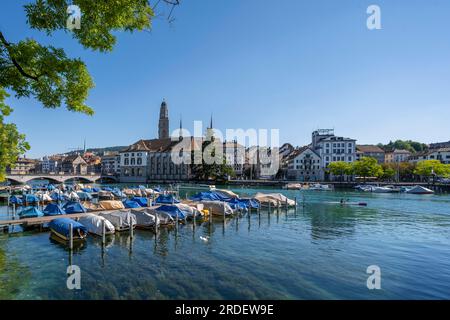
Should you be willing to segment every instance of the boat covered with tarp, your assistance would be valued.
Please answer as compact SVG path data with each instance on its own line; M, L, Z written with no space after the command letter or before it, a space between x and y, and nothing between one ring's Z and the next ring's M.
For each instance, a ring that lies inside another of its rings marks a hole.
M44 208L43 212L45 216L52 216L61 215L65 214L65 212L61 207L61 206L55 203L50 203Z
M18 213L18 217L19 215L20 219L31 218L43 217L44 215L45 214L36 207L26 207Z
M15 195L14 195L9 198L9 203L11 204L22 205L23 203L22 199Z
M234 214L235 210L226 202L222 201L202 201L203 205L204 205L204 209L206 209L211 213L214 215L223 215L225 214L226 216Z
M418 185L407 191L405 192L412 194L433 194L434 192L434 191L425 187Z
M213 191L204 191L196 194L190 197L189 199L193 201L227 201L231 200L231 198L220 193Z
M57 190L60 191L57 189L49 196L51 197L53 201L63 201L67 200L67 198L63 193L55 191Z
M260 203L256 199L248 198L240 198L239 200L244 203L246 204L247 208L252 209L258 209L260 207Z
M103 216L90 213L88 213L79 219L80 224L81 223L87 228L88 232L93 234L102 236L103 234L103 222L105 225L105 234L112 234L115 232L115 228L113 224Z
M81 223L69 218L58 218L51 221L48 225L52 233L61 238L65 240L70 240L70 225L72 225L72 232L73 240L80 240L86 238L88 231L86 227Z
M132 211L130 210L119 210L115 211L109 212L99 214L102 216L112 223L117 231L129 230L130 226L130 221L133 228L135 227L136 223L136 216L130 212Z
M99 199L112 200L114 199L114 195L112 193L112 188L111 191L106 190L102 190L98 192L98 197ZM109 187L108 189L110 189Z
M169 204L180 203L180 201L176 199L175 198L172 194L161 194L156 198L155 203L158 204Z
M86 192L82 191L80 191L76 193L79 199L79 200L84 201L91 201L93 197L92 197L91 193Z
M68 201L63 207L63 209L67 214L80 213L86 213L87 211L87 210L81 203L72 201Z
M134 197L132 198L131 199L131 200L136 202L142 207L147 207L148 205L148 199L144 197Z
M114 210L125 209L125 208L122 202L117 200L102 200L104 201L99 201L99 204L103 209L108 210Z
M138 202L131 200L127 199L127 200L122 201L124 207L127 208L139 208L141 207Z
M253 197L263 205L268 206L269 204L272 206L285 206L287 202L288 207L289 206L295 206L295 201L291 199L287 198L287 197L280 193L261 193L259 192Z
M96 211L100 211L104 210L102 206L100 204L92 202L87 202L81 202L82 206L86 208L88 212Z
M203 215L202 211L195 207L190 205L181 203L178 203L173 205L180 209L187 218L198 217L202 217Z
M162 219L159 218L159 214L158 213L155 209L151 208L147 208L143 210L131 210L131 213L135 215L136 219L136 227L146 229L155 227L155 225L160 225Z
M39 198L34 194L26 194L25 197L25 202L28 203L37 203L39 202Z
M173 219L176 219L178 216L178 219L183 219L187 218L187 216L181 209L174 205L162 205L156 208L156 211L161 212L165 212L170 215Z

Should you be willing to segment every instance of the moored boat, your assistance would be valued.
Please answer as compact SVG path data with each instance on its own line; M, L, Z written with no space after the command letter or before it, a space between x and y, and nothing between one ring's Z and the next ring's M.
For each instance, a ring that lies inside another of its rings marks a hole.
M69 218L58 218L51 221L48 226L53 234L64 240L70 240L70 225L72 225L72 230L73 240L81 240L86 238L88 231L86 227L82 224L76 221Z

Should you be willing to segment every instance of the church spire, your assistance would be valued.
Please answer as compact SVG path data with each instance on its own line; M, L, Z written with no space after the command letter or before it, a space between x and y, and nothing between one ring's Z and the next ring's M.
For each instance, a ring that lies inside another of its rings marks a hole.
M179 133L179 140L181 140L183 138L182 133L182 118L180 115Z
M159 139L165 139L169 138L169 126L168 107L166 102L164 98L163 100L160 107L160 113L159 120L158 133Z

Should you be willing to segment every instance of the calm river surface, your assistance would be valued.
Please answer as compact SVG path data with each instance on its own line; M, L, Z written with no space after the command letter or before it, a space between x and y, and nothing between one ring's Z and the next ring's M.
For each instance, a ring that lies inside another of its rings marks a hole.
M66 286L66 272L70 257L65 247L51 239L48 232L0 233L0 299L450 299L450 195L377 194L350 192L291 191L268 189L268 192L281 192L292 198L296 195L300 201L304 198L306 204L296 210L254 213L223 221L217 218L212 226L205 222L193 230L191 223L180 227L178 234L173 231L161 230L157 237L150 231L136 231L131 242L127 232L109 237L108 245L103 252L100 238L89 236L83 247L73 253L72 262L81 268L81 290L68 290ZM372 264L381 268L381 290L369 290L366 285L368 275L366 270ZM331 203L342 198L367 202L367 207L342 206ZM231 189L241 194L253 194L261 189L237 189ZM0 220L7 217L5 206L0 208Z

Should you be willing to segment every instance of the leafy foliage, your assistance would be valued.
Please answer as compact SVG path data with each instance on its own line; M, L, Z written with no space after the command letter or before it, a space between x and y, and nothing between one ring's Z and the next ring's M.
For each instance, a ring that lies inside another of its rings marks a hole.
M414 173L420 176L425 177L430 177L434 176L443 177L449 177L450 175L450 165L441 163L439 160L426 160L418 162L416 169L415 168Z
M353 167L351 163L349 163L342 161L336 161L338 162L333 162L328 165L328 171L332 174L336 176L338 176L342 179L345 175L352 175L353 171Z
M383 170L381 165L379 165L376 159L371 157L364 157L360 159L360 160L353 163L353 171L356 175L364 178L365 181L367 177L381 177L383 173Z
M377 145L384 150L388 152L398 149L407 150L413 153L420 152L424 151L428 149L428 145L418 142L410 140L402 141L404 140L397 140L394 142L390 141L387 145L381 144L381 143Z
M5 175L6 167L13 166L19 156L29 149L29 145L25 141L25 136L19 133L17 129L16 125L4 122L4 117L9 115L12 111L12 110L9 106L5 104L4 99L8 96L4 89L0 86L0 181L4 181Z
M52 46L45 46L32 39L24 39L16 43L10 43L0 29L0 101L1 105L0 150L0 181L4 178L5 168L13 164L15 158L29 148L14 124L4 124L4 117L8 116L12 110L3 103L6 96L5 89L14 93L17 98L27 97L37 99L45 108L57 108L65 105L68 110L92 115L94 111L91 107L85 104L89 91L95 86L84 62L77 58L69 58L63 49ZM125 31L129 32L145 30L149 30L154 13L147 0L125 0L103 1L81 0L35 0L25 6L28 24L33 29L44 31L49 37L56 31L70 32L66 27L68 16L67 9L69 5L77 5L81 11L81 29L73 29L70 33L84 48L102 52L112 51L116 42L116 37L113 33L117 31Z
M221 159L217 160L212 163L208 163L211 161L205 161L205 157L215 158L216 156L217 148L222 146L220 143L216 144L211 141L204 141L202 144L202 155L203 155L201 164L195 164L196 162L192 160L192 171L197 180L207 181L208 180L225 180L229 176L234 177L235 173L232 167L227 164L225 154L222 155Z

